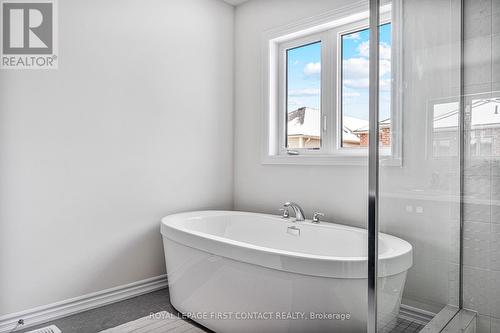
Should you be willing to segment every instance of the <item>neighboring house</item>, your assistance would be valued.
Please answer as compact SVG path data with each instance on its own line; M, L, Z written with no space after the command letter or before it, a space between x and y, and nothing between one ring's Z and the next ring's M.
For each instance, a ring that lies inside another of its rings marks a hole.
M343 116L343 126L342 141L343 147L361 147L362 139L356 132L358 129L367 128L369 124L368 121L357 118L347 116Z
M467 120L466 129L470 134L466 136L469 156L500 156L500 99L496 98L490 99L481 99L473 100L470 111L470 119ZM457 156L459 148L458 135L459 128L458 107L458 103L437 103L433 105L432 115L433 119L432 136L432 153L434 157Z
M321 144L320 140L321 122L321 112L317 109L303 107L288 113L288 124L287 128L288 144L288 148L320 148Z
M470 134L467 138L468 155L473 156L500 156L500 98L488 98L473 100L467 127ZM458 152L458 102L435 103L432 107L430 122L431 126L428 131L428 148L434 157L457 156ZM288 142L290 148L320 148L321 114L317 109L303 107L289 113L288 118ZM342 139L344 147L368 147L368 121L352 117L343 116L343 135ZM391 147L391 118L379 122L381 147Z
M391 147L391 118L386 119L379 122L379 135L380 145L384 147ZM368 123L366 126L357 129L352 132L360 138L360 147L368 147L369 141L369 135L368 137L369 130Z
M287 128L288 144L288 148L320 148L321 114L319 109L303 107L288 113L288 124ZM368 121L353 117L343 116L343 130L342 137L343 147L368 147ZM390 146L391 130L391 123L389 118L380 123L381 133L381 142L383 146Z

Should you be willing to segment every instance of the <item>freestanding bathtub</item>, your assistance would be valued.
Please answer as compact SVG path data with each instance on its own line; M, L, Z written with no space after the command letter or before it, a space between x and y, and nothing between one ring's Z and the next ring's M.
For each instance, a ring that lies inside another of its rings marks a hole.
M367 294L367 230L330 223L292 222L293 220L270 215L229 211L201 211L171 215L163 218L161 225L168 277L171 303L180 312L217 333L252 332L268 333L287 332L321 332L358 333L366 331ZM398 313L407 270L412 266L412 247L408 242L386 234L379 234L379 321L384 324L393 321Z

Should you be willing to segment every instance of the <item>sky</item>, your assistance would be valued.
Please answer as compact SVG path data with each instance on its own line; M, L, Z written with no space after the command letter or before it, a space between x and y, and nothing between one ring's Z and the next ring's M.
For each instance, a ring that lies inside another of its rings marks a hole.
M367 29L342 36L342 110L344 115L361 119L368 120L368 104L369 62L368 58L369 48L369 31ZM287 62L288 67L288 112L303 106L320 109L320 85L321 62L321 44L320 42L289 50ZM391 41L391 24L385 24L380 27L380 119L382 120L390 117Z

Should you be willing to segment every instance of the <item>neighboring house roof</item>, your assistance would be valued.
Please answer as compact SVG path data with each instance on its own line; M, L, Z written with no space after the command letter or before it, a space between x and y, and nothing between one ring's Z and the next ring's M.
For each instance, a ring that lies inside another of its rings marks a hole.
M472 101L472 107L470 123L471 127L500 127L500 99L479 99ZM447 102L449 103L434 104L433 109L434 115L433 129L458 128L459 123L458 112L458 102Z
M288 113L288 122L287 135L300 135L314 137L319 137L321 128L321 115L318 109L303 107Z
M343 133L342 140L346 142L355 143L360 143L360 139L356 134L355 132L360 128L367 127L368 125L368 121L361 119L348 116L344 116L343 119Z
M369 123L365 120L353 117L348 116L344 116L343 119L343 126L348 128L351 131L355 131L361 128L367 127Z
M368 121L364 121L366 122L366 125L362 127L356 128L358 129L353 130L354 133L359 134L364 133L368 133L369 131L369 123ZM379 128L386 128L391 126L391 118L389 118L379 121Z
M471 126L489 126L491 125L497 127L500 125L500 98L495 100L485 100L473 101L473 105L471 115Z
M319 137L321 129L321 112L317 109L307 107L303 107L288 113L288 126L287 131L288 135L299 135L313 137ZM343 116L343 140L352 143L360 143L360 138L355 134L364 128L368 129L368 121L361 119L347 116ZM390 125L390 118L389 120L388 119Z

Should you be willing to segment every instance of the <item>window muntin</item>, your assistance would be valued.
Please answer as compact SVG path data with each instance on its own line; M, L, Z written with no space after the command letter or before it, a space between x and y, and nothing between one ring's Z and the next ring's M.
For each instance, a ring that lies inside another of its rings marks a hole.
M342 33L339 40L340 44L340 58L337 64L340 71L339 95L340 99L339 103L341 123L340 140L340 146L344 148L366 148L368 144L369 93L369 28ZM380 26L380 81L379 110L380 126L379 137L381 146L390 148L392 124L391 119L391 63L392 31L391 23L386 23Z
M321 41L310 43L294 47L286 50L286 98L285 131L286 133L285 144L286 149L305 149L316 150L321 148L321 46Z

